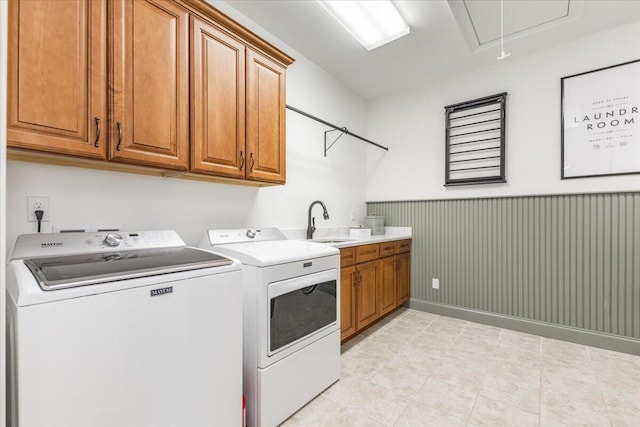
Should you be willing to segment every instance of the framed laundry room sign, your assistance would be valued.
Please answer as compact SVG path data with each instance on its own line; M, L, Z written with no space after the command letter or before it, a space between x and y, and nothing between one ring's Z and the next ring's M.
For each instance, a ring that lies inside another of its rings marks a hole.
M640 173L640 60L633 61L562 78L561 83L562 126L561 133L561 179Z

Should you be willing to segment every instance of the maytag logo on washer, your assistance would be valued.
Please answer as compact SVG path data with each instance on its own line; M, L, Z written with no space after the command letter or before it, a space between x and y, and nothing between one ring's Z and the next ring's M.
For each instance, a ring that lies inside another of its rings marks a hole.
M63 246L63 242L43 242L42 244L41 242L41 247L59 247Z
M173 287L164 287L166 288L162 288L154 289L150 290L150 297L157 296L166 294L174 292L173 291Z

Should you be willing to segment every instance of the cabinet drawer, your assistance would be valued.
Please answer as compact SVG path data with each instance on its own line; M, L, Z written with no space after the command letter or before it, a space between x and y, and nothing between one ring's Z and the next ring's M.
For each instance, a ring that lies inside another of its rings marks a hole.
M370 244L368 245L356 246L356 262L360 263L372 260L379 258L380 254L379 244Z
M345 267L350 266L355 264L356 254L356 247L350 247L346 248L341 248L340 251L340 263L341 267Z
M408 240L397 241L396 244L396 253L402 253L409 252L411 248L411 239L406 239Z
M396 241L392 241L390 242L386 242L380 243L380 257L384 257L394 255L396 254L397 247L397 243Z

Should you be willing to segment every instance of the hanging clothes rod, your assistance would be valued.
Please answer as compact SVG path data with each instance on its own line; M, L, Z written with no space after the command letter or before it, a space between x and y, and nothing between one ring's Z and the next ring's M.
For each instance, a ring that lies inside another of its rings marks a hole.
M286 108L298 113L311 119L319 122L334 129L361 140L365 142L387 151L389 150L388 147L383 146L365 138L351 132L345 127L340 127L319 118L296 108L286 104ZM325 147L326 145L326 134L325 136ZM325 150L325 157L326 155L326 149Z

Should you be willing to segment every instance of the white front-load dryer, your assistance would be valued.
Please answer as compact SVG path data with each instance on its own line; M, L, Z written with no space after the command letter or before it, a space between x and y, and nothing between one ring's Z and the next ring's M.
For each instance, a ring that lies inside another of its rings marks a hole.
M273 427L281 423L340 378L340 263L339 250L331 246L307 241L289 240L276 228L244 230L210 230L199 245L219 254L241 260L243 267L243 388L247 401L247 426L252 427Z

